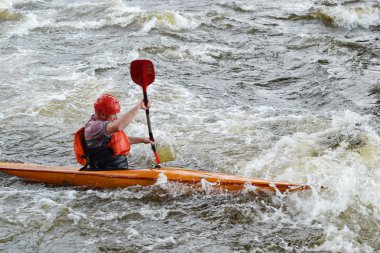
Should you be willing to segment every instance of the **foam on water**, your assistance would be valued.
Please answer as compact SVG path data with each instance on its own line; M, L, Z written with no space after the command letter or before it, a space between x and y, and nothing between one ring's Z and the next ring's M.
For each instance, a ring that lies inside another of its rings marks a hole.
M76 211L71 208L68 208L68 212L67 217L68 220L72 220L74 223L72 224L76 225L78 224L80 220L85 219L87 219L87 215L86 214L79 211Z
M25 13L23 18L22 23L17 26L12 30L9 32L10 36L14 35L23 36L29 34L31 30L32 30L39 27L49 26L51 23L51 21L35 14L33 13L27 13L26 15Z
M125 231L127 235L127 237L129 240L134 239L136 239L142 236L140 234L137 230L130 227L126 228L126 231Z
M0 10L9 9L12 7L12 1L8 0L0 0Z
M154 251L154 249L161 247L167 246L171 246L176 244L176 240L171 236L170 237L164 238L163 239L159 238L154 242L154 244L143 248L146 250L149 251Z
M201 24L195 18L189 17L185 17L175 12L169 11L164 12L156 13L142 13L138 18L137 22L139 23L142 21L144 21L142 28L138 34L145 34L149 32L154 28L165 30L171 30L175 31L180 30L189 30L197 28Z
M364 28L368 28L371 26L375 26L380 24L380 7L357 6L355 7L338 5L333 7L322 7L321 11L334 19L334 23L339 26L351 29L360 27Z
M214 185L217 183L208 182L206 179L202 178L201 181L201 188L208 194L210 194L212 191L213 184Z
M169 211L164 208L153 210L148 206L142 206L144 207L140 208L139 213L146 218L152 220L164 220L167 216Z
M165 185L166 185L168 181L166 176L164 175L166 174L160 173L155 184L161 186L161 187L165 187Z
M177 12L171 11L149 12L151 11L144 10L139 7L128 6L120 1L116 1L117 4L106 5L104 4L99 5L99 10L97 14L98 18L94 20L92 16L90 16L86 13L81 15L80 20L59 20L54 23L48 24L41 24L41 26L56 27L71 27L82 30L89 29L100 29L109 26L118 26L122 27L135 26L139 28L139 32L131 34L141 35L148 33L154 28L165 30L171 30L175 31L182 30L189 30L197 28L200 24L196 17L189 15L184 16ZM68 6L68 8L63 10L63 12L80 12L82 5L80 4ZM96 8L99 4L94 4Z
M48 9L43 12L22 12L23 19L20 24L16 25L9 32L9 36L15 35L24 36L34 29L39 28L65 28L70 27L81 30L94 29L100 29L105 27L120 26L120 27L135 26L139 28L137 32L133 32L137 35L147 34L153 29L178 31L181 30L191 30L197 28L201 23L196 16L188 14L184 15L174 11L167 11L153 12L144 10L139 7L130 6L121 1L112 1L111 3L107 2L103 3L84 3L65 5L59 6L62 8ZM95 13L96 18L94 20L93 13L82 13L83 8L93 8ZM2 5L5 10L12 8L12 2L6 2ZM74 18L70 18L74 13ZM58 20L57 17L62 16Z
M5 214L9 217L11 217L10 222L15 223L19 226L26 228L30 226L35 227L39 227L44 230L47 230L61 214L65 212L67 204L76 199L75 191L70 190L57 195L54 191L50 192L44 192L44 194L36 194L36 190L23 190L21 189L17 191L6 191L4 197L12 201L16 201L24 196L28 196L30 200L27 202L15 207L7 205L3 207L3 214Z
M220 46L214 45L207 44L203 45L182 45L179 50L178 58L190 59L202 63L216 64L216 63L220 62L220 59L227 55L232 54L232 49L225 46Z
M371 251L371 247L365 244L360 244L361 239L360 230L370 229L364 225L357 228L341 215L359 212L366 217L380 217L380 199L378 193L380 189L377 183L380 179L377 167L380 161L380 138L371 125L371 118L349 111L332 113L323 120L315 116L285 115L279 114L271 108L263 107L251 113L243 112L236 108L232 108L214 116L213 121L208 121L208 113L203 111L200 106L197 110L197 119L188 118L192 125L193 133L197 131L197 121L201 121L202 128L207 136L203 143L216 142L212 136L208 137L207 133L218 135L220 139L227 140L232 138L232 142L240 142L234 136L245 136L251 141L245 142L247 146L240 145L239 150L246 159L249 147L253 144L264 147L263 152L249 162L237 162L234 168L224 168L230 171L252 177L260 177L278 180L310 184L314 187L309 197L295 195L290 197L291 203L299 213L296 216L297 222L306 226L312 226L318 219L318 227L326 228L327 239L317 250L323 250L338 249L352 251ZM269 134L264 128L286 121L292 122L294 126L282 124L284 128L294 133L284 135L269 147L261 140L269 140L271 136L259 136L263 133ZM280 209L277 213L281 223L291 223L294 216L290 217ZM207 182L202 182L202 187L207 193L209 188ZM341 227L347 221L347 226ZM266 219L273 219L272 215ZM320 186L326 187L323 191ZM279 197L284 198L280 193ZM246 189L250 191L255 189Z
M380 179L377 169L380 161L380 138L369 125L369 118L346 110L344 114L333 115L330 127L308 134L300 132L281 138L272 148L267 150L260 156L254 159L243 169L245 175L252 176L262 175L266 178L283 179L290 181L307 183L315 186L312 195L308 198L292 196L292 200L303 214L296 217L304 220L305 224L311 225L317 219L321 226L326 228L326 241L317 250L341 250L353 252L372 251L368 245L360 243L361 239L360 230L372 230L365 224L357 226L346 218L352 213L358 213L365 217L371 216L380 219L380 198L378 194L380 187L378 183ZM359 144L348 136L342 139L335 145L325 144L327 138L334 137L336 132L351 133L358 128L360 137L365 141ZM327 189L319 189L320 185ZM348 225L342 227L342 223Z

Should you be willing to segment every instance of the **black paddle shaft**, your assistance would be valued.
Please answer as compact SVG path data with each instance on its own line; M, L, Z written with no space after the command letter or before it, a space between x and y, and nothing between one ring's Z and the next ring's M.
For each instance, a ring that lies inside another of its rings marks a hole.
M148 127L149 134L150 140L154 142L153 132L152 132L150 119L149 110L148 108L146 111L146 115ZM144 102L146 107L148 104L148 98L147 93L145 90L143 93L144 97ZM155 153L156 151L155 144L151 144L152 149Z

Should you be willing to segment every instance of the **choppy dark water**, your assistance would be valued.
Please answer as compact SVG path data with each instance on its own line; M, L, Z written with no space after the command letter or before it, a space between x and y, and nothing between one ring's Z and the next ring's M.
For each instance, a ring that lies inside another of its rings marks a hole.
M136 58L151 58L156 66L156 82L148 88L152 103L151 115L154 132L160 146L174 153L176 166L312 184L314 191L286 196L259 196L249 192L234 194L196 192L178 185L161 184L148 188L138 187L113 191L98 191L29 184L5 175L0 176L0 251L7 252L302 252L306 251L339 252L378 252L380 248L380 226L379 169L380 141L378 124L380 89L380 7L378 1L303 1L292 3L281 1L124 1L0 1L0 160L59 165L75 165L71 144L73 133L90 116L93 101L100 93L111 92L121 100L123 108L128 108L141 99L141 90L129 78L129 63ZM135 167L147 167L153 164L151 151L144 145L133 148L130 160ZM146 135L145 117L142 113L127 130L132 135ZM325 191L318 190L320 185L328 186Z

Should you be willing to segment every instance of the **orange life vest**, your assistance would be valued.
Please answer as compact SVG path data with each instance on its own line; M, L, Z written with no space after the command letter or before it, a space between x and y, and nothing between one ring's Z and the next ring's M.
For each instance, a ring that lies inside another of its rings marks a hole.
M113 152L115 156L125 155L129 153L130 149L130 144L129 140L127 136L123 130L119 130L121 131L116 132L112 135L110 140L107 145L107 147L111 149ZM86 147L84 133L84 127L81 127L81 128L77 130L74 136L73 147L74 145L74 151L76 158L76 159L79 164L86 165L87 163L86 149L84 148Z
M73 147L74 145L74 154L75 152L76 159L79 164L86 165L87 163L85 148L85 146L84 127L81 127L81 128L77 130L74 136Z
M124 131L125 130L121 130L117 132L113 133L110 140L108 144L107 143L107 147L112 149L113 152L116 156L121 155L125 155L129 153L131 146L128 138Z

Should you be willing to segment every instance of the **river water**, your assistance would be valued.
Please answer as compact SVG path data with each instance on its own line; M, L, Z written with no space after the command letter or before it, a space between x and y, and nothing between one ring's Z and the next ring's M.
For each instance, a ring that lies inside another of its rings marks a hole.
M125 112L141 99L141 88L132 82L129 75L129 63L136 58L149 58L155 63L156 80L148 89L151 104L151 121L158 146L168 165L313 185L311 191L286 195L258 195L248 190L233 194L192 191L184 186L161 182L151 187L136 187L118 190L90 190L33 184L2 174L0 180L0 252L350 252L380 252L380 120L380 5L378 1L325 0L301 1L260 0L166 1L18 0L0 0L0 160L55 165L75 165L72 144L73 132L91 116L93 101L102 93L111 93L118 97ZM136 145L129 156L130 163L137 168L152 166L154 162L149 145ZM144 112L140 113L127 131L131 135L147 135L147 130Z

